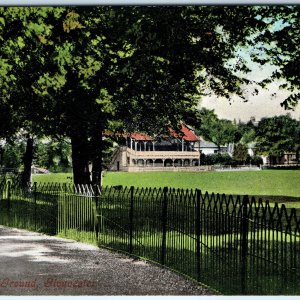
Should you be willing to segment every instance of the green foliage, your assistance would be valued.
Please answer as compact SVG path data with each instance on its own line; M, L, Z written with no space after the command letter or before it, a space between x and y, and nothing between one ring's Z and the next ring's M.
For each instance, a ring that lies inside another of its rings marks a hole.
M200 162L201 160L201 165L234 165L235 163L231 156L227 153L221 154L222 153L219 153L215 154L207 154L209 155L201 154Z
M225 120L221 119L212 126L211 132L212 142L213 142L218 146L225 145L227 144L235 141L237 132L237 127L229 120Z
M297 133L299 126L299 122L298 122L287 115L285 116L276 116L272 118L266 118L261 120L258 125L256 132L256 139L257 143L256 145L258 153L267 155L280 156L284 154L284 152L294 152L296 146L299 142L299 137Z
M252 143L255 141L255 137L256 131L255 132L256 127L254 125L252 121L250 121L246 123L239 123L237 124L238 128L238 135L240 138L238 142L245 145Z
M256 49L260 51L253 51L252 55L252 59L257 62L263 64L270 63L277 67L276 68L272 75L262 82L263 87L267 85L275 80L279 80L280 88L289 91L291 94L284 99L281 104L285 109L294 109L297 104L298 104L300 95L299 91L300 83L299 73L300 67L300 51L298 46L300 41L300 8L297 4L293 6L283 6L275 7L271 6L261 9L261 19L268 25L262 33L253 39L253 44L257 44ZM265 55L261 55L263 51Z
M256 155L251 157L249 156L247 157L246 164L249 164L259 166L263 165L263 162L262 157L258 156L257 157Z
M38 142L36 146L34 164L41 167L48 169L52 172L65 172L71 169L71 147L69 143L62 141L57 142L52 140L47 142Z
M43 97L42 102L47 102L48 111L44 111L40 101L36 103L41 115L46 114L50 123L44 125L51 126L54 117L57 128L70 132L69 126L59 126L59 121L64 121L59 116L69 117L66 121L67 125L71 125L70 114L65 114L66 106L61 104L62 111L57 111L57 97L71 104L74 110L78 109L75 94L89 100L90 112L102 111L101 119L105 124L105 119L114 116L123 120L127 127L148 130L158 130L170 122L174 124L186 117L196 103L195 95L199 94L197 86L207 85L218 94L227 96L231 93L240 93L242 80L235 75L225 62L235 54L236 46L247 42L246 38L254 29L259 30L266 24L256 17L257 11L251 7L237 7L233 8L219 7L104 7L90 8L13 8L0 11L6 39L3 51L13 65L18 62L13 72L27 95L34 90L34 96ZM107 97L100 94L104 88L108 91ZM11 28L18 28L17 36ZM27 76L22 78L25 69ZM106 97L111 104L107 106Z
M205 138L210 140L211 138L211 131L210 129L213 125L215 123L218 121L218 118L214 111L215 110L210 110L206 108L202 107L201 110L198 111L197 116L199 124L197 127L196 131L198 135L202 135Z
M22 165L23 161L23 154L25 150L25 144L23 143L16 143L12 144L6 144L2 149L1 167L8 168L20 169Z
M249 128L247 129L243 132L241 136L240 143L246 145L251 143L255 141L255 129L253 128Z
M240 158L234 156L234 154L232 158L228 153L220 154L222 153L212 154L207 154L209 155L201 154L200 162L201 160L201 165L216 165L235 166L243 164L255 166L259 166L263 164L263 159L259 156L251 156L247 154L247 148L243 145L239 144L237 145L241 145L236 153L241 155Z
M74 178L77 183L86 183L90 180L85 171L92 161L94 181L98 183L101 170L103 146L101 132L114 124L114 130L143 131L153 134L162 132L170 125L175 129L180 120L185 121L193 115L199 99L206 88L218 95L230 98L230 94L242 94L242 84L247 84L249 80L237 76L236 71L248 72L246 62L230 63L237 54L237 47L253 43L251 37L263 35L269 26L261 15L271 13L271 17L276 10L249 6L231 7L212 6L152 7L99 7L24 7L0 8L0 39L1 43L0 56L0 105L5 104L6 110L0 113L0 118L9 110L9 117L15 125L0 127L0 135L7 137L21 127L36 135L61 136L70 138L72 143ZM237 140L236 126L225 120L213 120L212 126L205 129L209 138L219 146Z
M229 120L222 119L218 119L217 115L215 114L213 110L205 109L207 108L202 108L197 115L200 125L197 130L198 134L204 136L204 138L214 143L219 147L226 144L235 142L238 138L238 126Z
M104 169L108 169L109 165L110 165L113 154L116 149L113 144L113 142L111 139L107 138L104 140L103 141L103 153L102 161L103 167Z
M239 143L234 146L233 159L241 163L245 163L247 159L248 155L248 150L247 146Z

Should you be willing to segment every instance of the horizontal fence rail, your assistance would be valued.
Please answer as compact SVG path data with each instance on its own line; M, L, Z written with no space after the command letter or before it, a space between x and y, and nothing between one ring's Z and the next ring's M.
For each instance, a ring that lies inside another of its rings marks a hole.
M138 188L117 186L100 188L99 186L62 184L35 184L25 188L8 180L0 180L0 224L70 238L120 251L158 263L214 288L224 294L235 295L243 294L260 295L270 294L281 295L299 295L300 255L300 222L296 209L289 209L284 206L247 197L203 193L199 190L185 190L165 188Z

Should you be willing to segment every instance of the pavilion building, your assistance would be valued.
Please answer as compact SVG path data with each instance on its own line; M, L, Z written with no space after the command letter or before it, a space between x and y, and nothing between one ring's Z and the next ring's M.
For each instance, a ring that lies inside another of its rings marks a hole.
M140 133L124 133L119 140L120 142L113 155L109 170L114 171L158 171L171 170L176 171L183 170L190 171L203 170L209 168L206 166L201 166L200 157L200 138L195 134L194 130L183 123L181 125L180 134L171 129L169 130L170 134L168 136L152 137L146 134Z

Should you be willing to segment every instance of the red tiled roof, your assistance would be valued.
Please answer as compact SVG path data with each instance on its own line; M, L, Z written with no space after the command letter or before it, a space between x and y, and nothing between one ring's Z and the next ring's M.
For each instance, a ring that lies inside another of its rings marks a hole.
M182 126L181 131L181 133L182 131L184 135L183 138L184 140L194 142L199 141L199 137L198 136L194 134L194 132L187 127L183 122L181 125Z
M126 137L131 137L133 139L140 141L150 141L154 140L153 138L148 135L141 133L124 133L114 132L107 130L106 129L103 133L104 136L114 136L128 138Z
M151 137L145 134L141 133L133 133L129 134L124 134L124 136L128 137L132 137L130 138L140 141L151 141L155 140Z
M199 141L199 137L194 134L192 130L191 130L183 123L181 123L181 130L180 128L181 134L176 133L173 129L169 128L170 133L173 137L178 138L182 138L186 141L193 142Z
M199 141L200 140L198 136L194 134L192 130L191 130L183 123L181 123L181 130L180 128L181 133L176 133L173 129L169 128L170 135L176 138L182 138L186 141L193 142ZM108 136L110 135L121 136L125 138L130 137L135 140L140 141L151 141L155 140L155 139L148 135L143 133L137 133L139 132L133 133L113 133L109 131L105 130L104 135Z

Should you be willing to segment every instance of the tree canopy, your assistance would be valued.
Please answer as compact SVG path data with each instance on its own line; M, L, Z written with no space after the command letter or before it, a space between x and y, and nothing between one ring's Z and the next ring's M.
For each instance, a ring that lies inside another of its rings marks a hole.
M32 134L43 134L70 138L72 146L72 158L75 183L89 183L91 179L88 169L90 163L93 163L92 180L95 184L100 180L103 146L102 133L105 129L130 131L139 130L154 134L169 126L176 128L180 121L186 121L194 114L199 98L208 88L218 95L229 97L232 93L241 94L243 85L247 80L236 75L237 70L248 71L246 64L227 64L237 56L237 47L249 44L249 38L263 31L268 25L264 18L257 17L263 13L255 7L215 7L187 6L185 7L46 7L0 8L0 38L2 45L0 52L0 68L1 102L15 117L13 123L19 126L1 126L2 137L11 134L7 129L17 130L22 127ZM227 129L223 136L232 134L231 125L222 121ZM220 138L215 141L219 146L226 141ZM6 114L0 110L1 117Z
M213 110L205 109L207 108L203 108L198 112L198 117L200 125L197 130L200 135L212 142L216 144L219 148L224 145L238 141L240 138L238 126L229 120L223 119L219 119L217 115L215 114Z
M300 133L300 122L297 121L288 116L274 116L276 117L262 119L258 124L256 132L256 145L257 151L261 154L272 156L280 156L287 152L296 152L296 146L300 144L299 131Z
M299 61L300 57L300 51L299 47L300 37L300 6L293 6L284 5L280 6L268 6L258 8L258 13L257 18L266 23L266 27L258 34L254 35L252 40L253 50L251 54L252 61L257 62L262 66L266 66L269 64L275 66L273 73L260 83L261 86L265 87L270 83L277 81L282 89L290 91L290 95L285 99L283 99L281 105L287 109L294 109L298 103L300 96L300 79L299 75L300 65Z
M233 157L236 161L244 163L247 159L248 155L248 148L244 145L240 143L239 143L235 145L233 153Z

